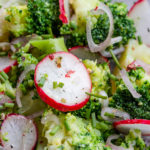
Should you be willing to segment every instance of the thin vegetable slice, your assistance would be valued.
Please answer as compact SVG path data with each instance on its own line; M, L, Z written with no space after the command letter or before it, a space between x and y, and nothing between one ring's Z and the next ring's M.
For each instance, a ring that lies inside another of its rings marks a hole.
M26 76L28 72L32 71L30 70L35 70L35 66L36 67L33 63L32 65L26 67L25 69L20 76L18 82L17 81L16 94L16 102L18 106L18 107L22 107L22 104L20 98L22 93L21 92L20 88L19 87L21 83L22 83Z
M69 22L70 15L69 4L69 0L59 0L59 4L60 14L59 18L62 22L63 23L65 24Z
M136 29L137 31L137 35L140 35L142 39L143 42L149 46L150 46L150 17L149 19L150 13L150 5L148 1L149 0L138 0L132 7L129 12L129 17L134 20Z
M1 128L1 141L3 146L5 150L32 150L35 146L37 139L37 131L35 126L31 119L30 120L24 117L24 116L12 114L12 115L7 116L5 120L3 122Z
M127 113L123 111L118 110L114 108L108 107L104 107L101 112L101 117L105 120L112 122L115 122L121 120L125 120L130 119L130 115Z
M141 132L143 136L150 136L150 120L138 119L133 119L129 120L125 120L119 121L114 123L114 127L122 133L127 133L130 131L128 130L135 129L139 129Z
M105 41L99 44L95 44L92 37L91 29L92 27L91 28L92 24L91 17L88 17L87 22L86 30L87 34L87 39L89 47L92 52L102 52L104 50L110 45L112 36L113 34L114 25L113 16L111 11L108 6L107 7L104 3L100 2L100 4L98 8L99 9L93 10L92 9L91 14L101 14L103 12L107 14L109 18L110 23L109 32L107 37Z
M134 98L140 98L141 96L134 88L132 84L127 75L127 73L125 69L122 69L120 72L120 74L125 84L129 91L132 95Z
M77 110L84 106L88 101L89 97L86 93L86 92L90 93L91 91L91 85L92 87L91 80L89 74L87 70L81 61L75 56L70 53L64 52L58 52L47 56L36 66L34 82L41 99L52 107L61 111L72 111Z

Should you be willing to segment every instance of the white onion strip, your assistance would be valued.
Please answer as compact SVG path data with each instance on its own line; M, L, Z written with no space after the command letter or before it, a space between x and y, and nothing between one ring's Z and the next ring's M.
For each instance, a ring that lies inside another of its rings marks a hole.
M113 150L134 150L133 146L130 146L130 148L125 148L121 146L114 145L112 142L112 140L117 139L121 136L117 135L112 135L110 136L109 136L106 142L106 145L110 146L112 149Z
M104 50L109 46L111 42L111 38L113 34L114 25L113 16L111 11L108 6L107 7L104 3L100 2L100 5L97 10L92 10L91 13L93 14L97 13L95 14L101 14L101 12L103 12L107 14L109 18L110 23L109 32L107 37L105 41L99 44L95 44L92 37L91 28L92 24L91 17L88 17L87 20L86 29L87 39L89 47L92 52L100 52Z
M117 121L130 119L130 115L127 113L123 111L121 111L117 109L109 107L104 107L101 112L101 116L104 120L112 122L116 122ZM107 116L105 116L105 113L113 114L115 117L116 118L111 118Z
M130 92L134 98L140 98L141 96L134 88L131 82L128 77L127 73L125 69L122 69L120 72L121 77L123 80L123 81Z
M30 66L27 66L21 74L17 83L16 92L16 102L19 108L23 107L22 106L22 104L20 98L22 94L22 93L19 87L21 83L22 83L26 76L28 72L32 71L30 70L35 70L35 66L36 68L35 64L31 64Z
M117 55L122 53L123 51L124 53L124 49L125 50L123 46L119 48L114 50L113 51L114 55ZM110 53L111 52L103 51L101 53L102 56L107 57L112 57Z

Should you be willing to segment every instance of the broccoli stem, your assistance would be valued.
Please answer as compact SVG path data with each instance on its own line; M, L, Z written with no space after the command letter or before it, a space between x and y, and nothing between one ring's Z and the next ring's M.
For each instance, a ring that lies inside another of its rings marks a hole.
M112 74L109 74L110 79L115 80L113 81L118 81L118 78Z

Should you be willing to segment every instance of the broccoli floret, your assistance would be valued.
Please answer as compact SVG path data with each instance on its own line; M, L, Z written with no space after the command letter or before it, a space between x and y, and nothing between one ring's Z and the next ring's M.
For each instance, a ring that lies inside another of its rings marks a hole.
M49 33L50 35L53 30L53 33L57 35L59 30L60 24L61 26L61 21L59 19L59 1L57 0L28 0L28 4L27 5L29 13L29 18L28 16L27 20L30 25L29 24L28 29L29 33L35 33L40 35L42 34L46 34Z
M122 109L130 114L132 118L146 119L150 119L150 78L141 67L137 67L136 69L133 69L128 72L129 79L130 79L138 93L142 94L141 95L141 97L137 99L133 97L125 85L122 80L116 82L116 93L112 96L112 100L110 102L110 106L113 107L120 109Z
M123 38L121 42L114 46L125 45L126 45L130 39L135 39L135 35L136 29L135 29L133 20L129 19L127 15L128 11L126 5L127 4L121 3L114 3L106 2L106 5L109 6L110 9L113 15L114 21L114 30L113 37L116 37L121 36ZM98 44L99 43L105 40L108 34L109 26L109 20L106 14L102 15L100 15L97 20L97 22L93 25L92 34L94 42Z
M44 121L45 136L48 140L48 144L47 148L51 148L52 147L56 149L63 146L64 150L70 149L71 150L96 150L110 150L110 148L108 147L106 148L102 137L100 131L97 130L92 127L90 122L75 116L69 113L64 115L65 114L62 114L58 116L54 115L51 111L47 111L44 115L42 120Z
M26 6L11 6L13 7L9 7L6 11L7 11L7 14L5 18L7 25L8 32L9 31L11 32L13 36L18 37L27 33L27 27L28 25L26 21L26 17L28 16L28 11Z
M129 19L127 15L128 11L125 4L123 3L115 3L105 2L106 5L109 6L109 7L112 12L114 20L114 30L113 37L117 37L120 36L122 37L122 41L112 46L114 47L120 47L120 45L126 45L130 39L135 39L135 35L136 29L135 29L133 20ZM87 45L86 32L86 28L85 24L87 23L78 23L79 22L86 22L85 17L79 17L79 20L76 24L71 22L62 26L60 32L61 34L65 34L68 35L68 38L66 42L67 47L80 46L85 46ZM106 38L108 34L109 29L109 25L110 25L108 16L106 14L96 15L92 15L89 13L87 12L90 10L86 10L86 15L88 14L92 19L92 29L91 31L93 39L96 44L98 44L104 41ZM86 4L83 6L86 7ZM85 15L85 12L82 14Z
M18 65L19 67L23 67L24 68L31 64L37 64L38 62L38 61L34 56L33 58L32 54L29 54L20 52L19 54L19 52L17 53L18 57L17 59Z
M142 150L146 148L146 146L142 138L141 133L139 130L130 130L128 134L129 135L124 136L126 137L121 137L114 141L113 141L115 145L121 146L125 148L128 148L132 145L134 148L134 150Z
M60 34L63 35L68 35L67 39L66 40L66 46L69 48L76 46L83 46L87 45L86 34L85 28L84 30L78 27L76 23L72 21L71 22L67 24L63 24L63 25L60 29Z
M92 82L92 93L96 94L100 94L98 93L103 90L107 93L108 93L111 87L110 84L110 77L109 79L110 69L108 63L96 64L98 63L90 60L84 60L83 62L86 67L90 73L90 75Z

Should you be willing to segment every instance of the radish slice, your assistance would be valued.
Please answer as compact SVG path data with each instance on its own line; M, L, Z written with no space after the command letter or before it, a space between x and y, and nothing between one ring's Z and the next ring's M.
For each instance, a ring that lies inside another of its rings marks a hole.
M84 106L88 101L90 97L85 93L87 92L91 93L91 88L92 86L90 77L88 72L83 63L75 56L70 53L66 52L57 52L46 57L36 66L35 73L35 79L34 77L35 85L36 86L39 96L40 94L41 99L54 108L64 112L77 110ZM42 87L38 86L40 81L46 74L47 78L44 83ZM63 86L58 86L58 84L60 84ZM54 82L55 84L57 86L54 86Z
M69 21L70 15L69 4L69 0L59 0L59 2L60 14L59 19L63 22L61 23L67 24Z
M130 10L129 13L129 17L134 20L136 29L137 31L137 35L140 35L142 39L142 41L146 44L150 46L150 16L149 18L150 14L150 5L147 0L138 0L133 6Z
M0 71L5 71L3 72L8 73L12 67L13 66L17 64L18 63L14 60L12 60L7 56L2 56L4 57L0 57Z
M74 47L73 47L68 50L70 52L79 58L83 60L87 59L95 61L96 59L98 63L108 62L107 58L104 57L99 54L101 53L94 53L90 52L90 49L86 47L78 46Z
M150 136L150 120L138 119L134 119L130 120L125 120L119 121L114 123L114 127L118 130L123 133L127 133L130 131L128 130L135 129L139 129L141 131L142 135L146 136Z
M24 116L12 114L7 117L6 118L3 122L1 128L1 141L3 146L5 150L32 150L34 147L36 143L37 139L37 130L32 120L30 120L24 117Z

